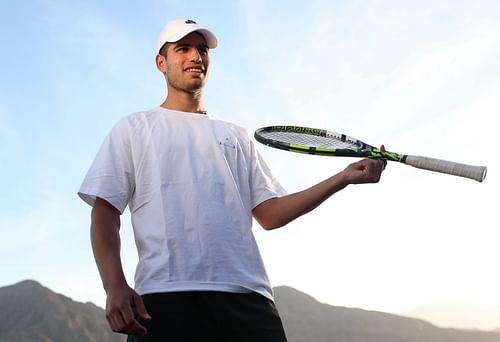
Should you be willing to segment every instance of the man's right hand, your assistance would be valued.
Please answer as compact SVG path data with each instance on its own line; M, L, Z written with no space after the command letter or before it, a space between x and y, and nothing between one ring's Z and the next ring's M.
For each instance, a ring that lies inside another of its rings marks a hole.
M144 305L142 298L131 288L127 284L107 289L106 314L106 318L110 327L114 332L126 334L143 336L147 334L146 328L137 321L137 317L146 320L151 319Z

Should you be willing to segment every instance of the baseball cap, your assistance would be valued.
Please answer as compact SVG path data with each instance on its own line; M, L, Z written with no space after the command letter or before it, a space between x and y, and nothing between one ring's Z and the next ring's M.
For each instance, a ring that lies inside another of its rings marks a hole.
M193 20L189 19L179 19L168 22L161 32L157 41L156 50L158 54L165 43L170 42L176 42L178 41L190 33L195 31L201 33L204 37L206 41L209 48L213 48L217 47L217 40L215 36L212 32L205 28L201 26Z

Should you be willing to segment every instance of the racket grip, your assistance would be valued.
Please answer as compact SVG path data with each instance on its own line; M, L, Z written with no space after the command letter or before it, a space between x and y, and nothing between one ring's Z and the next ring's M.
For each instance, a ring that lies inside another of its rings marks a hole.
M476 166L458 163L442 160L427 157L417 156L413 156L409 155L405 157L404 163L420 169L428 170L463 177L473 179L477 181L481 182L485 179L487 170L486 166Z

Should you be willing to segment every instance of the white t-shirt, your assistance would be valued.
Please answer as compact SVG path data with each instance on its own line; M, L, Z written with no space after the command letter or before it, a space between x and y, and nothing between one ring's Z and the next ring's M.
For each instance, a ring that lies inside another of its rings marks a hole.
M252 232L252 209L265 200L284 195L285 191L271 173L245 130L232 124L211 118L203 114L179 112L158 107L150 111L132 114L119 121L106 138L83 182L78 194L84 201L93 206L97 197L105 199L122 213L129 204L139 260L135 276L135 289L140 294L179 291L195 291L258 292L272 300L272 290Z

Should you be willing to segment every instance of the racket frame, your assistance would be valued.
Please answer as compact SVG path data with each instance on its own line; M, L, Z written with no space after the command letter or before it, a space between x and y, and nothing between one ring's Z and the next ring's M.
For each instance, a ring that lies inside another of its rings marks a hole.
M354 157L381 159L399 162L418 168L472 179L481 182L485 179L487 170L486 166L477 166L457 163L433 158L401 154L388 151L383 151L360 140L347 135L326 130L306 127L285 125L274 125L260 128L256 130L254 136L257 141L265 145L283 150L307 154L325 156ZM265 135L272 132L286 132L316 136L330 139L350 144L353 148L330 148L310 146L285 142L267 137Z

